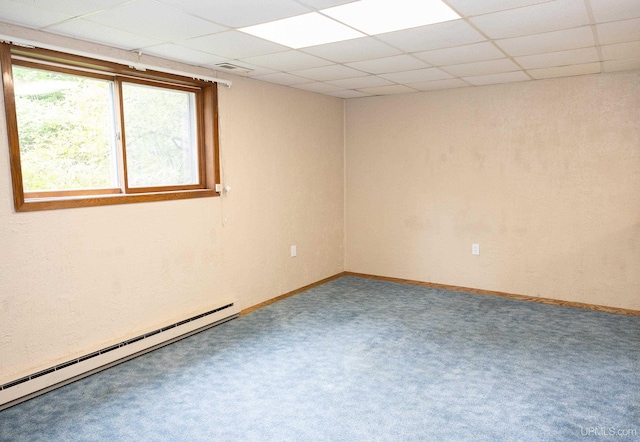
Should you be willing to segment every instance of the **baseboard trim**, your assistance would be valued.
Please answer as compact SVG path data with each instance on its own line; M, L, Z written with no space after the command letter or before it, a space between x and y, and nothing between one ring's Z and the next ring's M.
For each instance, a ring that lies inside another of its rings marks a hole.
M345 275L347 272L342 272L308 285L302 287L292 291L276 297L242 310L239 315L240 317L253 312L267 306L310 289L321 285Z
M351 272L346 271L340 275L357 277L399 283L463 292L507 298L525 301L584 309L624 315L640 316L640 310L636 310L612 307L576 302L516 294L459 286L450 285L413 280L381 276Z
M345 271L284 294L242 310L239 314L240 317L253 312L269 305L344 276L349 276L398 283L470 293L493 296L552 305L570 307L623 315L640 316L640 310L627 309L576 302L547 298L493 291L461 286L457 286L437 283L367 274L347 271Z

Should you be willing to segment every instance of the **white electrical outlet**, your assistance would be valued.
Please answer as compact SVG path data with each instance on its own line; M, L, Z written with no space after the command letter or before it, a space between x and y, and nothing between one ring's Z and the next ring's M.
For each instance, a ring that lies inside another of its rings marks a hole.
M292 257L296 257L297 255L297 249L296 245L292 245L290 249L291 258Z
M480 248L479 244L472 244L472 254L475 255L479 255L480 253Z

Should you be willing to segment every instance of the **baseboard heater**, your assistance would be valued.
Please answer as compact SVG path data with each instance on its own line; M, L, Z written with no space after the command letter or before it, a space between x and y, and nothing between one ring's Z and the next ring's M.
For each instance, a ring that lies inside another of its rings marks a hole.
M240 312L237 302L229 301L214 309L198 315L144 334L52 367L4 384L0 385L0 411L24 401L95 373L199 332L237 317Z

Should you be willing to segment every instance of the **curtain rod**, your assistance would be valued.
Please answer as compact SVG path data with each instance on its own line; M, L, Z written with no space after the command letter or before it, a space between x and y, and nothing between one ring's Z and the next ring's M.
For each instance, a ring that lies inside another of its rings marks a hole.
M232 84L231 81L179 68L164 66L144 60L148 59L165 61L169 63L174 63L170 60L162 59L158 57L146 55L139 51L129 51L98 44L96 44L67 37L55 35L55 39L69 40L74 42L77 46L78 42L92 45L97 49L101 48L108 52L125 54L135 59L129 59L125 57L107 55L97 52L93 52L88 50L74 49L66 45L60 45L45 43L38 39L18 37L4 34L0 34L0 40L9 43L19 46L34 47L52 50L124 65L139 70L153 70L165 73L183 76L199 80L208 81L218 83L230 88ZM33 33L43 34L47 36L52 36L54 35L39 31L22 28L22 30ZM181 65L186 65L181 62L175 62Z

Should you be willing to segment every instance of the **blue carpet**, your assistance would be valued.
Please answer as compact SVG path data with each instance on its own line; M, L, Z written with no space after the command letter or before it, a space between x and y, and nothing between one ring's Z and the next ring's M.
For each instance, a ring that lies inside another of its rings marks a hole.
M0 441L373 441L515 441L640 440L640 318L350 277L343 277L224 324L0 412Z

